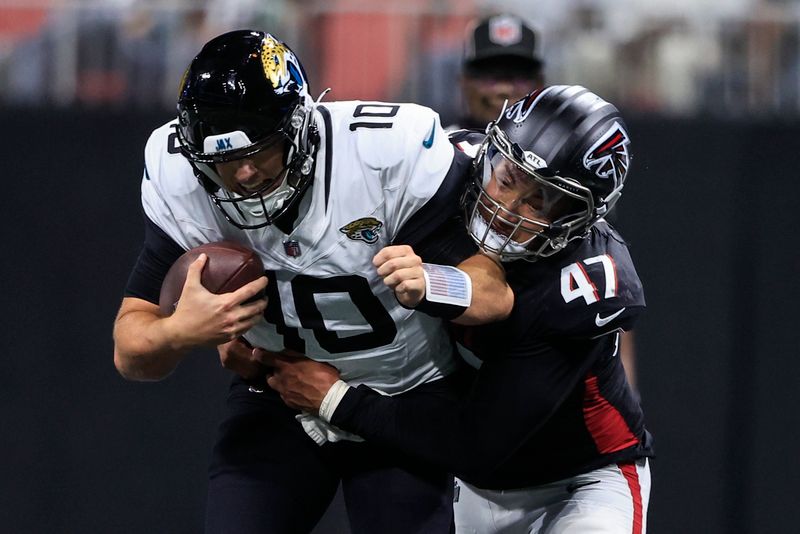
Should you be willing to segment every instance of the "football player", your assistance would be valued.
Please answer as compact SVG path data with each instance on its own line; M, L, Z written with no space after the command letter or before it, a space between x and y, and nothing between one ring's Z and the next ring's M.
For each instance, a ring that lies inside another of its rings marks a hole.
M365 386L348 385L331 365L273 355L274 374L268 381L289 405L315 414L372 442L396 448L454 472L460 478L455 498L456 531L464 533L592 532L637 534L645 531L650 482L648 458L653 455L652 438L644 426L642 411L625 378L618 351L620 332L629 329L645 307L642 287L623 238L603 219L619 199L630 164L630 138L618 109L581 86L552 86L533 92L503 111L480 145L461 138L458 147L475 155L474 177L463 198L470 234L482 249L501 258L516 299L509 319L465 330L462 341L482 362L478 371L463 384L460 400L445 397L407 398L403 395L385 396ZM401 278L419 279L421 269L407 269Z
M481 316L508 315L514 297L502 280L502 268L477 251L458 219L457 201L470 160L450 144L434 111L417 105L374 102L321 102L310 99L304 68L288 46L268 33L237 30L209 41L191 63L181 83L177 118L155 130L146 144L142 199L145 216L145 243L130 278L114 327L115 366L126 379L153 380L168 376L192 347L219 345L223 361L231 354L258 355L258 350L292 350L313 355L321 361L335 363L343 379L393 393L416 395L445 394L455 363L452 344L439 316L469 321ZM206 521L207 532L310 532L341 483L353 532L449 532L452 521L452 478L444 469L432 469L398 455L385 455L371 445L334 437L321 447L309 438L327 430L307 418L300 423L259 375L258 360L231 384L227 414L213 453ZM267 275L229 294L211 295L199 281L206 258L202 255L190 267L180 301L170 318L158 314L159 287L170 265L188 248L220 240L235 240L259 253ZM440 291L438 299L426 299L428 314L403 307L372 264L375 253L388 244L410 247L428 262L456 265L443 275L458 292ZM267 299L252 299L266 288Z

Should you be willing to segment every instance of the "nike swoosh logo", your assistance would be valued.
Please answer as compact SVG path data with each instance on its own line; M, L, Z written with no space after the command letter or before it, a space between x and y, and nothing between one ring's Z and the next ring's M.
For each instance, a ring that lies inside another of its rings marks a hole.
M623 306L623 308L612 314L604 318L598 313L595 318L595 322L598 327L604 326L613 320L626 310Z
M432 147L434 139L436 128L435 130L436 123L434 118L432 128L430 134L427 139L423 140L422 144L424 148L429 149Z

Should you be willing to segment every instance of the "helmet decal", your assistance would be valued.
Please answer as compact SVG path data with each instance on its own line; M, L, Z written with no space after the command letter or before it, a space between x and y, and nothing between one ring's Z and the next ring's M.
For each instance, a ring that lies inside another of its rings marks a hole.
M209 135L204 140L204 150L207 153L222 152L229 150L233 150L249 146L253 143L248 137L245 132L237 130L232 132L216 135Z
M629 166L629 152L628 147L630 139L626 131L618 122L614 122L611 128L596 142L590 148L583 157L583 164L586 169L593 172L600 178L606 179L613 178L615 184L623 182Z
M290 89L287 86L294 82L301 90L305 85L303 77L300 70L295 65L299 63L294 55L288 47L267 33L262 43L261 58L265 74L278 95Z
M548 164L546 160L538 155L530 151L524 150L522 152L524 162L536 169L547 168Z
M180 98L180 97L183 92L186 85L187 79L190 69L190 67L187 67L184 71L182 75L179 83L178 98Z
M543 97L553 89L553 87L549 87L544 89L532 92L525 97L508 108L504 116L517 124L524 122L534 108L536 103Z

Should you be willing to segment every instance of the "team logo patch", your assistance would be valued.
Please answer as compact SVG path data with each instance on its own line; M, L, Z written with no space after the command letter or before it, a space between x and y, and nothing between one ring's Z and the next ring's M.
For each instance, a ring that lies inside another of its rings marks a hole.
M284 250L287 255L291 257L297 257L301 255L301 248L299 242L295 240L289 240L283 242Z
M277 94L283 94L294 82L301 90L306 86L304 78L299 67L299 63L297 59L294 55L287 47L272 36L268 34L262 42L261 53L261 59L266 78L270 81Z
M584 155L583 164L587 170L594 172L600 178L606 179L612 178L617 185L622 182L628 170L630 158L628 148L630 142L628 134L620 124L615 122L612 126Z
M350 240L363 241L369 244L377 242L383 223L372 217L365 217L352 222L340 228L341 232L347 235Z

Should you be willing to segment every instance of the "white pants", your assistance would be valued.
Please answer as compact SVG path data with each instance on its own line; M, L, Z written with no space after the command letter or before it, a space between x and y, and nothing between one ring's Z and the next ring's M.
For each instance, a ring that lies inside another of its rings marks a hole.
M614 464L571 478L539 486L514 490L482 490L457 479L455 510L456 534L523 534L536 533L559 534L567 533L584 534L645 534L650 488L650 471L647 459L642 459L634 463Z

